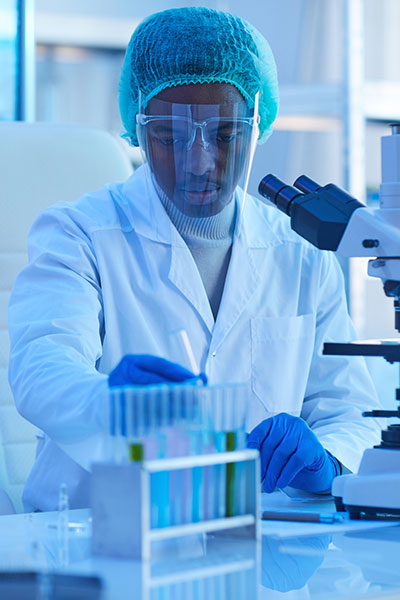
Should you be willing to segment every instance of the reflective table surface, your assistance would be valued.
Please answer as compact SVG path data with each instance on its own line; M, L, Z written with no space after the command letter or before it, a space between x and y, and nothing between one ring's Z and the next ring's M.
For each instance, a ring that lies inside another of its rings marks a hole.
M0 524L0 598L16 600L35 596L19 596L14 590L15 580L7 579L5 573L23 570L32 572L98 576L102 583L102 592L89 580L68 578L76 588L75 593L53 596L44 588L37 598L84 598L153 600L260 600L280 598L291 599L400 598L400 522L376 521L348 521L332 524L262 521L262 543L220 535L204 537L199 535L165 542L157 547L157 559L147 562L117 560L91 556L91 522L89 510L75 510L68 513L68 537L60 524L60 515L56 513L1 516ZM269 495L263 494L262 507L270 509L334 512L333 500L329 498L293 500L279 492ZM30 586L39 586L32 573Z

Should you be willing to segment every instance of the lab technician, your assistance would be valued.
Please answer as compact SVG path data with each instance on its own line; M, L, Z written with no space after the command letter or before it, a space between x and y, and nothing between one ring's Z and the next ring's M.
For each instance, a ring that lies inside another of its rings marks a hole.
M249 382L247 417L250 447L260 448L265 491L288 485L315 493L329 491L332 479L343 469L356 470L364 449L379 440L378 424L361 416L362 411L378 404L362 358L322 356L323 342L351 340L355 336L346 308L342 275L334 256L310 246L290 230L289 221L279 211L244 193L255 143L267 140L278 108L277 69L268 43L258 31L239 17L206 8L184 8L156 13L142 22L133 34L126 53L120 81L119 100L125 136L132 145L140 145L148 162L123 183L110 184L71 203L59 203L39 214L28 239L29 264L18 277L11 298L9 316L11 343L9 378L19 412L40 429L36 460L24 491L25 507L30 510L56 509L60 483L67 483L71 507L89 506L89 473L91 461L97 456L102 422L101 401L110 385L179 381L193 377L183 354L171 342L175 330L186 329L197 361L210 383Z

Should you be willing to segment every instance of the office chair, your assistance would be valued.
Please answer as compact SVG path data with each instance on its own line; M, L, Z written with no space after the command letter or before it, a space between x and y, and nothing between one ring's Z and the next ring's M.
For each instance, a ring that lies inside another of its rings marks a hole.
M89 191L97 189L106 183L125 180L132 172L131 164L120 142L107 133L99 130L78 126L38 123L0 122L0 354L0 514L22 511L21 497L23 486L33 464L36 444L34 427L17 413L7 378L9 343L7 327L7 310L11 289L17 274L27 262L26 243L28 232L37 214L43 209L60 200L72 201Z

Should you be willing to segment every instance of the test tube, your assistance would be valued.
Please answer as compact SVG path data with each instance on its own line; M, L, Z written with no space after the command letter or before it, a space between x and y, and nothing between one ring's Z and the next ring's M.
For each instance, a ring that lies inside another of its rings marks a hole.
M108 395L108 412L109 426L107 447L107 456L111 462L115 462L116 458L116 419L115 398L115 394L111 389Z
M109 425L110 447L110 456L112 462L118 462L118 428L117 424L118 414L118 408L117 404L118 400L118 390L114 388L109 390Z
M69 532L68 528L69 524L69 502L66 483L61 483L59 489L58 512L58 521L57 525L58 533L58 548L59 566L64 569L69 564Z
M120 419L120 433L123 439L127 437L126 420L126 397L125 390L121 388L120 393L120 411L119 415Z
M209 520L215 518L214 511L215 499L215 495L214 466L203 466L204 486L204 519ZM215 452L212 433L208 430L203 432L203 453L207 454L211 454Z
M246 448L247 435L245 431L245 409L247 402L247 398L248 390L246 386L236 386L236 390L235 394L240 410L233 414L232 424L235 431L235 450L242 450ZM245 462L239 462L234 465L235 477L235 515L242 515L246 513L247 501L247 488L246 481L248 468L248 464Z
M171 427L168 428L167 436L168 444L168 457L188 456L190 453L190 438L186 429L187 423L184 417L186 413L185 404L189 388L178 385L171 387L170 394L170 403ZM170 513L171 525L180 525L186 522L187 516L185 512L188 493L188 486L191 485L191 478L186 472L187 470L178 469L170 471L170 496L171 500Z
M226 464L214 465L214 478L216 494L215 495L215 518L222 518L226 516ZM225 432L216 431L214 435L216 451L221 452L226 452L226 439Z
M142 462L144 457L144 453L143 444L138 442L134 443L130 443L130 456L131 462Z
M216 600L222 598L230 598L227 594L226 583L225 575L221 574L216 577L215 590L215 595L214 597Z
M154 526L160 528L170 526L170 484L168 471L160 471L151 475L151 491L153 520ZM150 410L150 430L155 437L157 445L157 458L167 458L167 439L165 434L158 426L160 419L160 411L164 395L169 394L168 386L162 386L160 387L154 387L149 390L150 395L147 403Z
M247 502L247 479L248 463L242 461L235 464L235 489L236 515L242 515L246 514ZM246 448L246 442L247 434L243 431L235 431L236 446L236 450L241 450Z
M183 524L192 522L192 515L193 493L193 485L192 468L186 468L182 470L182 476L183 484L181 492L183 501L182 504L182 520Z
M204 520L204 485L203 466L193 467L192 472L192 485L193 489L192 504L192 522L200 522ZM193 431L192 435L191 454L196 455L201 454L201 433L197 431Z
M125 405L126 403L125 411L126 423L126 427L127 449L129 455L130 454L129 458L132 459L131 450L130 446L131 442L134 438L134 419L133 415L134 405L134 399L131 393L128 392L125 397Z
M230 517L235 515L235 491L236 467L234 463L227 463L226 468L226 517ZM235 432L226 432L226 451L234 451L236 448Z

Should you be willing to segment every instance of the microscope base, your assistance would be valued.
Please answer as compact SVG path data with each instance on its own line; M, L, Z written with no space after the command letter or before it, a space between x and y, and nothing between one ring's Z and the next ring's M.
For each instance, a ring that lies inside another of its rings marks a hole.
M333 482L332 491L338 510L347 511L351 519L358 519L362 517L389 518L395 516L400 516L400 450L374 448L365 450L361 463L358 474L349 474L337 477Z

